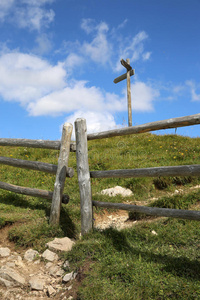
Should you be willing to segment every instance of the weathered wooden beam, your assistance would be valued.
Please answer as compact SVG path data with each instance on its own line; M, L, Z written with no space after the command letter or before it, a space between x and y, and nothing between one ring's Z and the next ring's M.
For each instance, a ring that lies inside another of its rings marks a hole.
M59 150L61 145L61 142L59 141L39 140L23 139L22 139L0 138L0 146L9 146L24 147L37 148L50 149ZM71 142L70 147L70 151L72 152L76 152L75 145L76 147L75 142Z
M107 131L97 133L89 134L88 133L87 139L90 140L106 138L117 136L120 136L132 134L136 134L154 131L164 129L175 128L188 126L200 124L200 114L196 114L194 115L190 115L190 116L174 118L160 121L152 122L141 125L123 128Z
M11 184L3 182L0 181L0 189L7 190L15 193L32 196L34 197L38 197L47 199L51 200L53 195L53 192L39 189L31 188L26 187L18 186ZM63 203L68 203L69 201L69 196L67 195L63 195L62 200Z
M120 61L123 66L128 70L126 71L131 71L132 69L132 67L130 65L130 60L128 61L126 61L122 59Z
M80 195L81 209L81 234L83 235L87 233L92 229L93 225L92 201L91 187L89 167L88 160L88 156L87 135L86 120L81 118L77 118L75 122L76 145L77 170L79 186Z
M170 176L200 176L200 165L184 165L182 166L174 166L154 167L150 168L132 169L111 170L103 171L91 171L90 173L90 177L93 178L128 178L145 177L149 177Z
M58 162L58 165L54 187L50 216L50 224L54 225L58 225L59 223L60 218L60 214L62 199L64 189L66 174L68 168L68 164L70 149L71 137L73 128L72 124L66 122L63 126L60 151Z
M132 105L131 100L131 87L130 76L130 72L127 68L127 93L128 109L128 126L131 127L132 125L132 107L131 103ZM130 61L128 58L126 61L128 65L130 65Z
M36 171L40 171L53 174L56 174L57 170L57 165L46 163L34 161L30 161L18 159L11 158L5 157L0 156L0 164L2 164L20 168L36 170ZM74 175L74 171L73 168L69 168L69 166L66 171L66 177L70 177L71 179Z
M115 84L121 81L122 81L127 78L127 73L124 74L114 79L114 81L113 81ZM130 72L129 70L130 76L133 76L135 74L135 70L133 68Z
M131 211L142 213L153 216L169 217L186 219L191 220L196 220L200 221L200 211L185 210L179 209L173 209L161 208L151 207L132 205L128 204L116 203L109 203L96 201L92 201L93 205L97 207L109 208L116 209Z

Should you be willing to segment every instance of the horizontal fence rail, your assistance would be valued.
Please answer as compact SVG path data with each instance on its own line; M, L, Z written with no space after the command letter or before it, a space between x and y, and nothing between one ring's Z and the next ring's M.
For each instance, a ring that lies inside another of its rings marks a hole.
M117 136L120 136L132 134L137 134L142 133L159 130L166 129L182 127L200 124L200 114L194 114L196 115L192 115L184 117L174 118L160 121L152 122L141 125L129 127L118 129L102 132L90 134L87 135L87 139L90 140L106 138Z
M132 169L115 170L99 171L91 171L90 173L90 177L93 178L124 178L149 177L170 176L200 176L200 165L185 165L181 166L174 166L154 167L150 168Z
M8 165L10 166L22 168L35 170L53 174L56 174L57 170L57 165L46 163L34 161L30 161L18 159L11 158L5 157L0 156L0 164ZM69 167L66 170L66 177L72 178L74 175L74 169Z
M163 208L151 207L132 205L128 204L116 203L111 203L95 201L93 200L92 202L94 206L98 207L109 208L118 209L122 210L133 211L146 214L148 215L155 216L169 217L187 219L192 220L196 220L200 221L200 211L185 210L179 209L173 209Z
M57 141L41 140L23 139L2 138L1 138L0 139L0 146L12 146L21 147L40 148L47 149L60 150L61 145L61 141ZM76 150L76 146L75 142L71 142L70 145L70 152L75 152Z
M39 197L47 199L52 200L53 194L53 192L39 189L23 187L14 185L13 184L5 183L0 181L0 188L6 190L16 193L20 194L27 195L35 197ZM62 198L62 202L64 203L68 203L69 201L69 196L67 195L63 195Z

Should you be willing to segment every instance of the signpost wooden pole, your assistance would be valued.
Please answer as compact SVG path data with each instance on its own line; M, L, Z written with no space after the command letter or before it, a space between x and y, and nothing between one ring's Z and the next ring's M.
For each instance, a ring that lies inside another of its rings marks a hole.
M132 113L131 98L131 91L130 76L130 70L127 69L127 92L128 108L128 125L129 127L132 126ZM130 66L130 60L128 59L126 59L126 61Z
M121 60L121 64L126 68L127 71L128 72L114 79L114 83L117 83L125 79L127 79L127 93L128 111L128 124L130 128L132 125L132 115L131 98L131 89L130 78L133 74L134 76L134 71L130 65L130 59L126 59L126 61L125 62L122 58Z

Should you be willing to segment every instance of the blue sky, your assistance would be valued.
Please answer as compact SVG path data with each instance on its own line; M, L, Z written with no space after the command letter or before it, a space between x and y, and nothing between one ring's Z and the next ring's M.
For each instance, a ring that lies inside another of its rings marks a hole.
M133 120L133 125L199 113L200 97L200 0L194 0L122 0L103 0L99 1L91 0L0 0L0 137L12 138L59 139L61 134L61 127L64 122L74 122L77 117L86 117L89 132L102 131L126 125L128 121L126 91L126 81L114 84L112 80L126 72L125 68L121 66L120 59L129 58L131 66L135 69L135 75L131 77ZM178 134L193 136L199 136L200 125L177 129ZM175 133L171 129L168 133Z

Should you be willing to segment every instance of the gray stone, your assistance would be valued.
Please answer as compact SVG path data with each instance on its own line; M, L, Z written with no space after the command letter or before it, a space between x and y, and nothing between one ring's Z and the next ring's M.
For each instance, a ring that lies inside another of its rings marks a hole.
M69 268L70 267L69 263L70 262L66 260L63 265L64 268Z
M106 195L108 195L112 197L113 196L120 195L124 197L130 196L134 194L132 192L130 189L126 189L120 186L117 186L112 188L106 189L101 191L101 194Z
M0 250L0 257L6 257L10 255L10 249L6 247L1 247Z
M47 251L46 249L42 255L43 258L51 262L52 262L58 259L58 255L55 253L47 249Z
M54 276L55 277L61 276L60 277L64 274L64 270L63 270L58 266L53 266L51 267L50 267L49 271L50 275Z
M63 278L63 282L65 282L65 283L70 281L70 280L74 279L73 274L73 272L66 274Z
M5 279L4 279L0 277L0 287L2 285L8 288L9 287L15 286L14 285L14 283Z
M32 290L36 290L38 291L43 290L45 283L42 279L41 281L41 278L36 277L32 277L29 282L30 286Z
M24 259L28 261L33 261L37 255L39 255L38 251L31 249L30 249L26 251L24 255Z
M70 239L71 238L65 237L63 238L56 238L52 241L46 244L46 245L50 250L55 251L69 251L73 248L71 247L76 243L74 242Z
M53 265L53 263L52 262L48 262L47 264L46 262L45 268L47 268L47 269L52 267Z
M51 285L47 287L47 292L49 297L51 297L51 296L56 294L56 291Z
M15 267L15 263L13 262L7 262L6 265L7 267L14 268Z
M0 277L4 279L12 282L14 286L20 286L25 284L25 280L18 272L13 269L6 267L2 267L0 270Z

